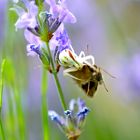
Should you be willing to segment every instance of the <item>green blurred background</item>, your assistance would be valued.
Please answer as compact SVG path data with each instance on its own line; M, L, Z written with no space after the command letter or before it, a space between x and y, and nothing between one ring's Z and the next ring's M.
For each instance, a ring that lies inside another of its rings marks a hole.
M62 69L59 73L59 78L62 85L66 101L68 102L73 98L81 97L86 101L87 105L91 110L89 114L82 134L79 140L140 140L140 46L140 0L81 0L67 0L67 4L70 10L74 13L77 18L77 24L66 24L66 25L73 47L78 54L83 50L87 55L90 54L94 56L96 64L104 69L116 77L116 79L112 79L110 76L103 72L104 80L109 91L109 93L107 93L103 86L99 86L96 95L93 99L88 98L80 88L69 78L63 76ZM0 64L3 58L7 59L5 74L5 79L3 96L2 119L4 129L6 133L7 140L14 140L18 128L16 126L18 122L26 129L27 137L26 139L33 140L39 140L43 139L42 135L41 116L41 77L42 67L38 57L27 56L26 51L26 43L22 30L15 31L14 24L16 22L17 16L14 12L9 10L13 3L9 0L0 0ZM59 101L57 91L52 75L49 74L48 97L48 105L49 109L58 111L62 115L64 114ZM49 120L50 134L51 140L64 140L66 139L54 123ZM14 114L16 109L20 110L21 107L24 111L19 111L19 115Z

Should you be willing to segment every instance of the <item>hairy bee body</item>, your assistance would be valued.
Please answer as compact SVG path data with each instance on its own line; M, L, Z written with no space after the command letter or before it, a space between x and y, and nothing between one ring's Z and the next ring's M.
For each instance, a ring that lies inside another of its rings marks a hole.
M102 84L103 80L102 75L100 71L100 68L95 65L92 67L88 65L83 65L83 66L80 70L74 71L69 72L69 74L73 76L74 77L76 77L72 79L75 80L78 85L82 88L87 96L92 97L93 97L96 91L97 91L98 85L98 84Z

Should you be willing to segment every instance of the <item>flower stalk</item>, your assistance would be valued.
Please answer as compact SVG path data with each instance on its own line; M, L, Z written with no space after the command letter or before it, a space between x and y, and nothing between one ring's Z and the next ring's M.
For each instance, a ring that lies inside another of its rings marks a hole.
M42 105L41 103L42 116L42 120L43 132L43 139L45 140L49 140L49 131L48 116L48 111L47 113L48 107L46 101L46 97L48 86L47 85L49 84L46 84L48 80L47 77L47 73L45 69L43 68L42 72L42 76L41 91L41 97L42 103L41 101Z
M1 66L0 77L1 75L0 84L0 133L3 139L4 140L6 139L4 130L2 122L1 109L2 111L2 101L3 89L3 85L4 79L3 74L4 76L4 70L6 61L5 58L2 62Z
M64 97L60 82L59 81L57 74L57 72L55 68L54 61L53 63L52 55L50 49L49 44L50 43L46 42L47 50L48 50L48 54L50 58L50 62L52 69L52 73L54 77L55 82L58 90L59 96L61 103L62 106L64 110L67 110L67 108Z

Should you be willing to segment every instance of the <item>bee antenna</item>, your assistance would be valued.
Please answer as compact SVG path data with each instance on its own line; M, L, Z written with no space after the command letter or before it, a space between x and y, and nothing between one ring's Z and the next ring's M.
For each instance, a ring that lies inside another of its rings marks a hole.
M109 92L106 86L104 81L102 81L104 87L107 92Z
M89 50L89 44L87 44L87 50Z
M85 49L84 49L87 55L88 53L89 55L89 45L87 44Z
M117 78L102 68L100 69L111 77L113 78Z

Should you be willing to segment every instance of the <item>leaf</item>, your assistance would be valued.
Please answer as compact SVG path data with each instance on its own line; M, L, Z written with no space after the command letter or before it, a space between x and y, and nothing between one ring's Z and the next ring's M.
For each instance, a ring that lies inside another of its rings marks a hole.
M3 59L1 66L0 77L1 75L0 84L0 111L2 106L2 101L3 87L4 75L5 67L6 59Z

